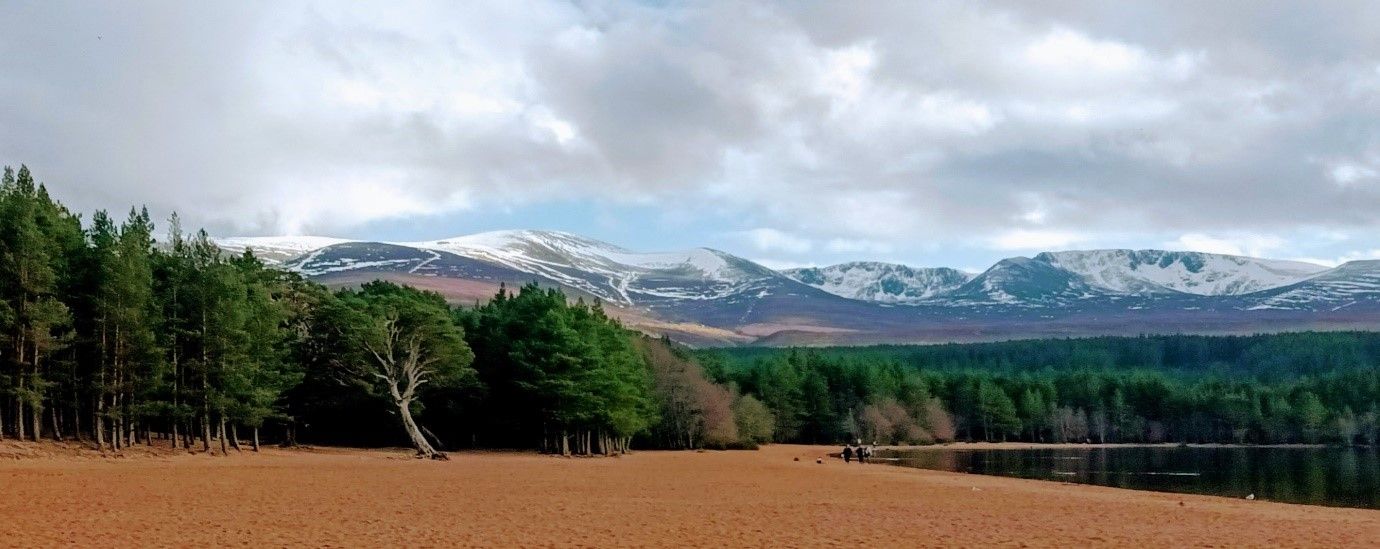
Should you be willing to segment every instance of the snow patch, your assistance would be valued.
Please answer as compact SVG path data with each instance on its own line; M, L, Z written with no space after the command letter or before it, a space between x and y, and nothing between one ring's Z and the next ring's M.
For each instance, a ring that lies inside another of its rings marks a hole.
M271 236L267 237L237 237L213 238L212 241L226 253L237 255L251 249L255 256L267 264L277 265L310 252L333 245L350 242L350 240L330 237L314 236Z
M739 292L744 284L774 276L770 271L754 272L732 262L727 254L704 248L672 252L641 253L565 232L520 230L488 232L434 241L396 243L401 246L445 252L499 264L513 269L546 277L615 302L630 304L635 302L634 295L676 299L717 299Z
M1326 267L1303 262L1261 259L1230 255L1154 250L1091 250L1085 251L1050 252L1040 254L1035 258L1082 276L1091 286L1112 292L1139 295L1179 292L1207 296L1242 295L1293 284L1325 271Z
M914 304L942 295L959 287L971 279L973 275L949 268L917 268L896 264L876 262L854 262L819 268L800 268L783 271L785 275L797 281L841 297L888 304Z

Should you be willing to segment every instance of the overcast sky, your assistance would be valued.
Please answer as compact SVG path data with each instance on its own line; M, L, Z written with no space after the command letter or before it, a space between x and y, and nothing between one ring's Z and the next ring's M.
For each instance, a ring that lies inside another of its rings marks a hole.
M1055 249L1118 247L1187 249L1333 262L1380 255L1380 5L1376 2L897 2L678 3L390 2L370 10L342 2L64 2L11 0L0 6L0 164L26 163L67 205L82 212L147 204L159 218L172 210L219 235L313 234L391 240L430 239L492 229L537 228L573 231L645 251L709 245L778 266L877 258L924 266L984 267L998 258Z

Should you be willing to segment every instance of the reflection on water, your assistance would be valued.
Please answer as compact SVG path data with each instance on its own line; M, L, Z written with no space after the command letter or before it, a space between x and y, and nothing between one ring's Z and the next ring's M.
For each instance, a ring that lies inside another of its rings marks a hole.
M1368 508L1380 508L1380 454L1373 448L1189 447L1123 447L1065 448L1052 449L969 450L954 448L878 452L881 458L894 458L897 465L958 472L1084 483L1133 489L1241 497L1254 493L1257 499L1297 503Z

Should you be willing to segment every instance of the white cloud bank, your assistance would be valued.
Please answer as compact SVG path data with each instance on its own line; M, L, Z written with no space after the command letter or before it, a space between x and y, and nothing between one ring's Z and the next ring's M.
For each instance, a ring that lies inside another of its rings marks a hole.
M387 220L573 199L613 204L649 204L675 211L702 235L742 232L746 245L788 257L902 253L938 242L1003 252L1100 243L1113 233L1178 246L1211 251L1337 256L1333 248L1302 248L1301 232L1322 229L1363 236L1379 230L1380 41L1380 10L1365 1L1264 8L1253 2L1217 3L1182 10L1161 2L975 4L943 1L892 4L704 2L681 4L507 2L486 4L414 1L382 8L297 2L102 5L50 2L0 4L0 72L0 163L27 162L80 211L143 202L223 233L329 233ZM733 226L695 226L696 219L735 219Z

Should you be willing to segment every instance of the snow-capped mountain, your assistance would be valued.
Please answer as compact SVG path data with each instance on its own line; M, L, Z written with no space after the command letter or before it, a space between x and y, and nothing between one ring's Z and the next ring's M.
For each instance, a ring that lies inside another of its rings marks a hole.
M615 303L632 304L655 299L716 299L739 293L765 280L777 278L780 274L754 263L717 250L702 248L674 252L644 253L635 252L607 243L564 232L520 230L490 232L441 240L400 244L414 248L443 252L494 263L519 271L534 274L589 293Z
M951 292L970 280L974 275L950 268L917 268L898 264L878 262L851 262L831 266L789 269L781 272L802 283L815 287L832 294L852 299L884 303L915 304Z
M275 263L300 256L306 253L329 246L351 241L345 239L317 236L272 236L270 237L232 237L215 239L216 244L225 251L238 254L248 249L252 249L256 256L270 263Z
M503 266L515 273L526 273L573 288L611 302L629 304L650 298L693 299L715 299L736 293L758 281L781 277L779 273L738 257L717 250L701 248L675 252L641 253L573 234L553 231L516 230L489 232L434 241L392 243L364 242L324 237L234 237L215 240L225 250L237 253L249 248L268 260L282 262L286 267L313 276L374 269L397 270L404 267L411 273L435 271L432 262L446 263L445 256L456 256Z
M1089 250L1041 253L1031 258L1009 258L1001 261L963 286L949 293L940 295L929 303L951 306L983 304L1024 307L1068 307L1075 303L1119 303L1129 307L1143 308L1145 299L1166 303L1170 301L1187 303L1184 307L1199 308L1218 301L1192 299L1196 297L1219 297L1248 296L1262 291L1298 283L1327 271L1326 267L1307 263L1194 252L1176 252L1156 250Z
M1300 282L1249 296L1252 310L1277 310L1340 311L1351 308L1372 310L1380 306L1380 259L1349 262Z
M1033 259L1080 275L1092 287L1109 292L1139 295L1179 292L1209 296L1240 295L1293 284L1326 270L1326 267L1303 262L1259 259L1239 256L1193 252L1175 252L1159 250L1117 250L1102 250L1047 252L1039 254Z
M315 249L282 262L283 267L310 277L316 277L354 271L385 271L404 270L409 273L417 271L426 266L437 254L409 247L383 243L344 241Z
M1004 259L963 285L935 300L950 305L1054 306L1073 301L1105 296L1106 292L1089 284L1087 280L1078 274L1038 259L1019 257Z
M568 233L545 231L497 231L433 241L388 243L314 237L220 238L221 247L236 253L247 248L281 262L281 266L335 287L382 279L428 288L462 304L490 298L501 284L516 285L532 282L563 288L572 296L603 300L633 327L703 343L842 343L983 340L1018 337L1156 333L1234 333L1326 328L1380 329L1380 261L1357 261L1332 269L1304 263L1199 253L1150 250L1103 250L1056 252L1004 259L976 276L950 269L863 262L778 272L733 254L706 248L648 254Z
M513 286L535 281L545 286L562 286L572 297L596 298L615 306L624 319L649 331L670 332L685 340L737 342L782 330L835 330L821 319L838 318L866 319L877 306L835 296L800 283L756 263L716 250L701 248L677 252L642 253L567 233L544 231L500 231L433 241L404 243L346 242L313 250L282 265L328 285L351 285L379 278L435 290L460 303L491 297L501 282Z
M1191 295L1206 296L1238 296L1294 284L1326 271L1326 267L1307 263L1194 252L1113 249L1099 250L1045 252L1030 258L1007 258L977 276L946 268L920 269L885 263L856 262L821 268L792 269L784 272L787 276L837 295L866 301L913 305L926 304L957 305L994 304L1043 307L1075 300L1106 298Z

